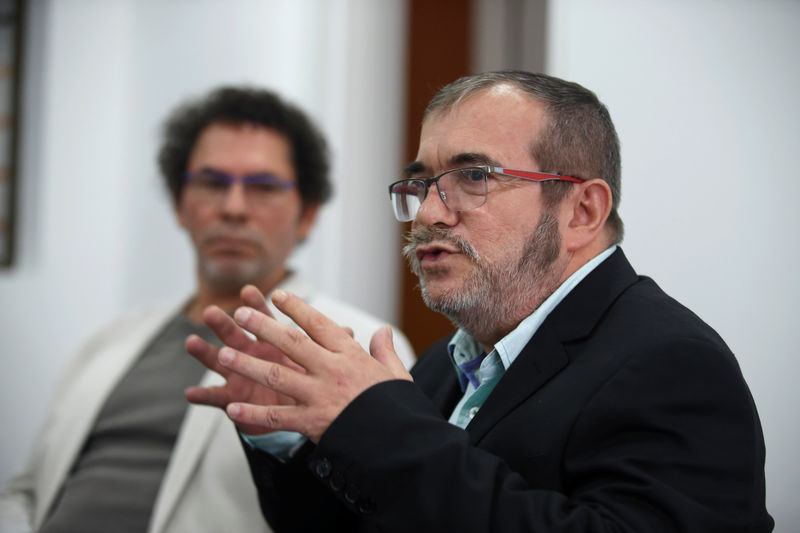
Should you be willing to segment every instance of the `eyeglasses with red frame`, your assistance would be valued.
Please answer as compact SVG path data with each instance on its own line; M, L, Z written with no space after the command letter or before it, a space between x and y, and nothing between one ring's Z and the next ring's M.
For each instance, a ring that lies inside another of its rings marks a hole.
M389 192L395 216L401 223L414 220L421 205L424 201L432 184L436 184L438 194L445 205L452 211L464 211L478 208L486 202L488 191L488 175L493 174L539 182L554 181L581 183L583 179L554 173L520 170L494 166L471 166L448 170L434 177L428 178L412 178L400 180L389 185Z

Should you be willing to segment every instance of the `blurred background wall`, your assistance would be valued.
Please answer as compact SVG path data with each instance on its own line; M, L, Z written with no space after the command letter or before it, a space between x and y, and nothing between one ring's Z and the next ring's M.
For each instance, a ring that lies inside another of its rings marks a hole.
M161 0L34 0L28 4L24 67L24 87L19 168L18 253L13 268L0 272L0 330L2 361L0 478L4 480L20 465L42 419L55 382L67 358L90 332L116 316L156 302L187 295L193 286L193 259L187 238L177 227L155 163L161 124L166 114L186 97L199 95L220 84L245 83L272 87L309 112L323 128L332 146L335 196L294 261L315 286L367 308L388 320L395 315L398 233L386 200L385 185L401 165L401 129L406 5L402 2L362 0L275 1Z
M548 15L548 72L590 86L608 106L622 142L623 184L621 215L626 224L625 252L640 273L646 273L718 331L736 355L759 408L767 446L767 504L777 523L775 531L787 533L800 530L800 511L795 496L800 490L800 425L797 421L800 393L795 381L800 369L800 350L797 339L800 282L796 270L800 262L800 173L796 156L800 143L800 107L797 95L800 84L800 2L780 0L754 1L672 0L668 2L567 0L552 2Z
M34 439L61 368L86 334L121 314L192 290L192 258L188 243L175 224L154 163L160 122L178 102L224 82L269 85L310 112L327 134L333 151L336 195L293 263L319 288L405 326L412 339L422 333L407 315L422 316L398 255L401 227L392 220L384 188L416 149L418 102L458 72L505 68L540 70L587 85L610 107L623 147L623 216L627 229L623 247L634 265L717 329L736 353L760 411L767 442L768 504L781 532L794 531L800 519L795 496L800 489L800 469L795 450L800 442L800 428L793 413L800 401L793 379L800 367L794 334L800 285L793 269L800 261L799 174L794 156L800 143L800 110L794 97L799 84L800 2L789 0L673 0L664 3L639 0L275 0L31 0L27 6L17 198L17 252L13 266L0 272L0 484L21 466ZM456 40L465 65L439 61L420 74L418 57L443 51Z

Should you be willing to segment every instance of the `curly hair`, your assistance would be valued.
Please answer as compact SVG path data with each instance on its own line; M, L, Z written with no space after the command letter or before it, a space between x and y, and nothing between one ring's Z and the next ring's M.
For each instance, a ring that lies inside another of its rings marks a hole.
M282 99L272 91L249 87L220 87L210 92L204 97L187 101L172 112L164 123L162 143L157 158L158 164L173 202L177 205L181 196L187 164L198 137L205 128L213 123L234 124L245 124L268 128L285 135L290 144L292 161L297 177L298 190L304 205L324 204L332 195L332 186L329 176L329 155L326 141L321 132L303 111Z

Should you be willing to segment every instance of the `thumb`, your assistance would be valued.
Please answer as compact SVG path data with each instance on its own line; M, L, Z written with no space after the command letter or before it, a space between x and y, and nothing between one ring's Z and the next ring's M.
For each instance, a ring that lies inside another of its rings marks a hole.
M393 336L391 327L387 325L382 327L373 334L370 343L370 353L372 357L385 366L395 378L400 379L412 380L410 375L397 355L393 345Z

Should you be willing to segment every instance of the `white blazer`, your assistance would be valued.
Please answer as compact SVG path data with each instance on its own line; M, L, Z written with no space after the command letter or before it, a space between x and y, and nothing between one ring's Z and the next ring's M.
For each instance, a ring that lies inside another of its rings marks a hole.
M55 392L53 403L26 467L0 493L0 533L35 531L41 526L94 424L95 419L109 395L150 341L185 304L185 300L122 319L108 325L86 341L68 365ZM153 509L148 530L152 533L165 533L237 531L248 532L271 531L261 514L250 472L234 426L220 409L190 405L183 421ZM302 297L338 323L352 328L357 341L368 348L370 337L384 322L347 304L315 294L297 275L291 275L280 287ZM394 347L408 368L416 358L405 335L395 329ZM224 382L217 373L207 372L200 383L206 385ZM270 302L270 309L280 321L292 323L287 317L275 309Z

